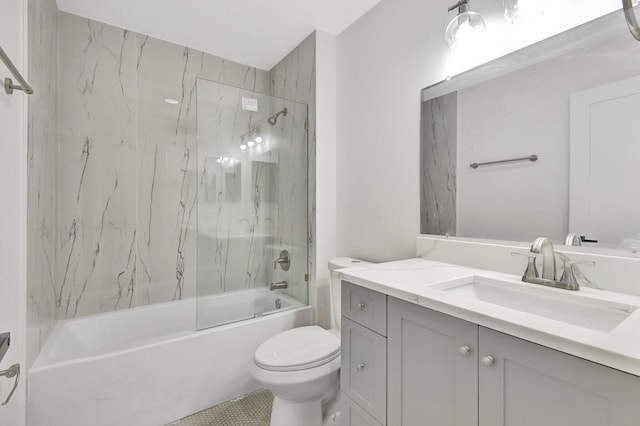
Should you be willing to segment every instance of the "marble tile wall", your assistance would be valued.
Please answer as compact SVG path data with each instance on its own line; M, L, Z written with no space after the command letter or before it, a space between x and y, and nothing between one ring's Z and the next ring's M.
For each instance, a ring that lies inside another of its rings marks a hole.
M116 27L66 13L60 13L60 87L58 209L58 258L56 264L55 304L58 318L68 318L191 297L196 295L196 265L195 210L197 189L196 136L196 82L199 77L251 90L266 92L270 86L267 72ZM167 104L164 99L175 99L176 105Z
M36 91L28 99L28 163L27 262L28 266L27 275L27 367L32 365L54 324L55 318L55 267L57 203L56 195L58 114L57 104L58 56L58 10L55 0L28 0L28 79Z
M457 116L457 93L453 93L423 102L421 124L422 128L420 166L421 234L448 235L456 235L456 176Z
M52 261L51 309L62 319L196 296L197 247L196 226L199 169L197 147L196 121L197 79L222 83L253 93L267 93L312 105L315 98L314 79L315 37L311 36L270 72L260 70L120 28L60 12L60 39L59 144L57 187L56 255ZM292 187L281 188L277 210L282 216L278 220L287 236L273 243L306 248L308 230L313 231L312 216L282 214L294 202L307 199L307 186L314 172L305 178L296 180ZM304 173L306 159L313 158L314 151L301 144L279 153L288 173ZM296 276L304 277L307 260L313 258L304 251L303 258L296 261ZM264 249L260 260L242 260L265 273L266 256ZM315 142L314 112L309 110L310 146ZM274 218L258 217L252 226L269 227ZM301 280L295 291L298 297L307 298L306 284ZM255 272L248 286L268 280ZM175 104L166 103L165 99L176 100ZM288 117L293 119L302 115L295 113Z
M315 175L316 129L316 77L315 73L316 43L315 31L270 71L270 94L308 105L307 131L308 139L307 146L297 143L297 137L287 139L292 143L281 161L286 165L285 170L291 170L291 176L304 176L303 163L308 163L305 183L295 179L283 179L289 186L283 191L280 203L283 214L281 221L290 225L282 231L282 245L297 247L308 247L306 260L295 258L289 276L292 277L290 291L292 295L300 300L308 300L310 288L314 288L315 266L315 221L316 183ZM289 208L305 196L307 201L306 218L299 215L302 210ZM306 272L311 281L307 283L300 279ZM307 161L303 160L306 155Z

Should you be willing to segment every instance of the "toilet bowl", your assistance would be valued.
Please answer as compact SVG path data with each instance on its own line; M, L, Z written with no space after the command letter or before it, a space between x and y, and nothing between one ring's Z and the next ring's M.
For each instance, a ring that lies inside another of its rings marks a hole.
M338 424L339 410L336 401L339 396L340 344L340 280L334 277L336 270L368 263L349 258L338 258L329 261L332 314L334 328L326 330L318 326L309 326L292 329L278 334L268 339L258 347L255 353L251 374L261 386L272 391L274 398L271 419L271 426L322 426L324 413L326 419L325 425ZM332 413L325 413L323 409L330 406Z

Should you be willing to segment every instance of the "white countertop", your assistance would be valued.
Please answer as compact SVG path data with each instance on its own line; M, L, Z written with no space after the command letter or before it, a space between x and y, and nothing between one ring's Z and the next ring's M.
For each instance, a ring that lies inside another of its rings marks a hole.
M629 373L640 376L640 309L635 310L628 318L610 332L603 332L532 314L440 290L434 287L445 282L477 276L500 280L526 290L521 286L543 288L551 298L554 293L567 294L567 290L556 289L522 282L518 276L421 259L409 259L400 261L354 267L337 271L343 280L401 299L501 332ZM594 299L640 307L640 297L582 287L579 292L569 292L587 301Z

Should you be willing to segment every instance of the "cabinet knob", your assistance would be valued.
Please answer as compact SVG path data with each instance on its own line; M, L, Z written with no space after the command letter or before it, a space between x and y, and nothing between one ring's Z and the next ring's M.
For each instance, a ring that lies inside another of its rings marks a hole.
M359 310L364 310L366 306L367 305L363 302L358 302L357 305L356 305Z
M358 364L357 364L356 368L358 371L362 371L365 367L365 363L360 363Z
M459 354L466 357L467 355L468 357L471 353L471 348L467 345L463 345L465 346L461 346L458 350Z
M487 367L491 367L495 365L495 360L493 356L487 356L483 357L481 361L482 361L483 365Z

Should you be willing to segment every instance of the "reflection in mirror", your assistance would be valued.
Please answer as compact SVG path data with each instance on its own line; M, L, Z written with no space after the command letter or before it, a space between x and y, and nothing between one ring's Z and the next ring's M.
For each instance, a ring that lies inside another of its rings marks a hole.
M279 199L279 165L275 163L264 162L260 161L252 161L252 172L254 179L254 196L253 198L254 204L266 203L277 203Z
M229 166L227 166L224 174L225 178L225 202L236 203L242 200L241 187L242 189L241 180L241 164L236 164Z
M218 195L217 181L218 183L216 167L217 163L215 158L210 157L205 158L202 180L204 187L204 193L207 203L216 203Z
M635 117L640 100L640 44L628 33L622 12L617 12L460 75L423 91L421 157L421 232L503 240L531 241L538 236L548 236L561 245L570 232L594 241L601 247L628 249L640 245L640 191L630 190L638 179L640 122ZM525 157L536 154L539 160L503 163L471 168L471 164ZM596 245L585 241L583 245Z

